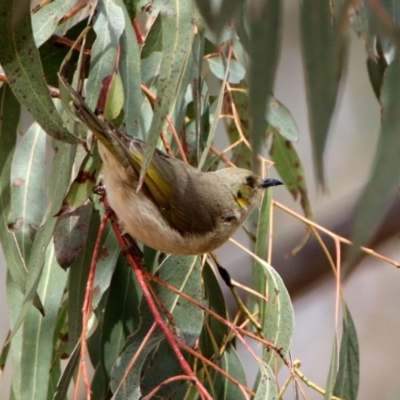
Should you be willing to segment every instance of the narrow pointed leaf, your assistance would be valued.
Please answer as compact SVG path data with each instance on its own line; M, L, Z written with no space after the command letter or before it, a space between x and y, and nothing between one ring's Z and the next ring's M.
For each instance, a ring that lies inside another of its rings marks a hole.
M69 143L77 143L78 139L73 136L63 127L63 123L55 107L43 76L43 70L39 54L35 44L31 25L30 0L0 0L0 24L2 31L0 38L0 63L6 74L11 88L15 96L47 133L54 138Z
M106 79L110 79L117 65L117 52L121 36L125 26L124 14L122 8L112 1L107 0L98 2L94 19L93 28L97 36L91 50L91 62L90 71L87 82L88 89L86 102L94 109L97 105L98 99ZM104 103L102 107L104 110Z
M331 400L336 379L337 375L338 354L337 345L337 339L335 334L332 351L331 357L331 361L329 371L325 388L325 391L324 400Z
M270 341L282 348L282 354L287 355L289 351L292 340L294 328L294 313L289 294L281 278L278 274L267 262L259 260L256 265L264 271L266 286L264 292L269 301L263 305L263 315L261 315L264 335ZM263 359L272 369L282 365L283 361L275 351L265 350Z
M308 218L312 217L311 205L309 200L305 173L302 163L292 143L285 138L273 128L273 141L270 153L272 159L275 163L275 167L283 181L286 187L290 192L296 201L299 197L304 213Z
M358 341L357 335L354 323L348 308L346 304L344 306L343 325L343 329L339 357L339 368L335 384L333 391L333 395L348 400L356 400L359 386L360 372L360 359Z
M141 110L141 106L143 101L143 96L141 88L141 57L139 45L130 20L128 13L122 0L119 0L117 3L123 11L125 23L125 28L122 33L120 41L121 49L121 58L119 66L119 71L121 75L124 93L124 108L126 132L131 136L145 138L146 130Z
M250 42L249 47L250 65L248 83L249 81L249 99L251 122L251 140L253 152L253 162L256 166L256 155L259 151L264 137L267 124L265 118L265 111L267 108L268 99L272 92L280 49L281 2L278 0L259 0L261 1L248 3L246 13L249 30Z
M400 105L398 100L400 95L400 58L398 55L385 72L381 98L382 122L380 136L373 169L365 189L360 198L356 213L352 236L354 245L350 252L348 262L353 262L359 254L359 246L364 245L371 239L383 218L385 210L391 198L397 196L400 172Z
M25 294L24 303L20 311L20 315L12 329L12 335L17 330L27 314L31 306L36 294L36 290L39 283L44 264L45 254L47 246L51 239L55 227L56 221L55 214L59 211L70 181L70 176L76 150L76 146L58 141L54 141L54 149L57 156L54 157L47 194L51 202L48 209L47 218L43 225L39 227L35 237L28 265L28 274L25 287Z
M38 287L38 293L42 300L46 314L44 318L37 310L31 309L24 323L23 330L23 342L21 358L21 391L18 399L25 400L45 399L48 394L49 380L50 376L49 374L53 361L53 348L48 344L52 344L58 310L65 287L67 275L58 265L56 261L52 244L50 244L46 253L46 260L41 281Z
M33 123L24 135L15 152L13 163L11 169L11 207L9 215L9 227L15 234L19 244L22 256L26 262L29 260L30 253L36 232L42 221L44 215L46 204L46 199L43 195L45 192L46 183L44 178L46 173L46 134L37 123Z
M343 40L332 22L331 2L324 0L303 0L301 8L301 28L304 66L308 103L310 127L313 145L314 163L319 183L324 184L323 159L323 154L331 120L335 106L342 64Z
M278 399L278 389L275 378L274 374L270 366L264 363L259 363L260 367L259 374L259 378L257 381L256 394L253 400L274 400Z
M153 119L148 136L141 170L140 181L142 181L159 138L160 133L166 125L166 118L173 108L175 104L176 94L185 89L181 87L182 80L190 53L196 26L196 21L192 18L194 14L194 8L191 0L174 0L164 4L160 3L159 4L162 21L162 34L163 52L161 66L157 86L157 100L155 104Z

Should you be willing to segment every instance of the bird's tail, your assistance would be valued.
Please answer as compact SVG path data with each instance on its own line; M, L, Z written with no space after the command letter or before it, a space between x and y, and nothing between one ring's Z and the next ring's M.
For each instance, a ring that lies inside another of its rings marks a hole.
M88 128L107 149L124 165L126 161L126 150L117 133L119 133L112 125L95 114L88 106L85 102L84 99L63 77L59 76L65 86L69 92L72 98L71 106L74 116L76 116L78 120L84 123Z

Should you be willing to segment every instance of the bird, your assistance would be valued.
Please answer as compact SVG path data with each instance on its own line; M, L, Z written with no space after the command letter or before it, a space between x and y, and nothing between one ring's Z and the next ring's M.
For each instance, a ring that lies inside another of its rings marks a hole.
M71 107L75 117L89 129L98 140L99 151L102 162L102 179L110 206L117 216L122 231L143 244L164 253L187 255L198 255L212 252L226 242L245 220L260 201L263 190L269 187L283 184L277 179L263 179L250 170L232 167L206 172L200 171L185 162L170 156L156 148L145 174L142 186L139 189L139 178L146 144L142 140L128 136L89 108L83 97L64 81L72 97Z

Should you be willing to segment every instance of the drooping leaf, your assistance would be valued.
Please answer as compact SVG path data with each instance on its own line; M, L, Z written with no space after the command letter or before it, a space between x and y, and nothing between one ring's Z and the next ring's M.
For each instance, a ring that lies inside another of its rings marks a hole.
M55 228L53 238L56 258L58 263L63 269L67 269L74 261L84 246L86 242L93 210L93 205L91 201L87 201L86 203L72 212L63 214L58 219Z
M256 397L255 395L254 400L273 400L278 399L278 390L274 374L270 366L262 362L259 363L260 369L256 387L254 388L256 392Z
M143 299L140 307L141 323L139 329L129 337L125 346L111 373L111 385L117 400L122 398L124 392L130 392L132 399L139 399L143 393L139 384L142 380L144 386L143 391L148 392L165 379L178 373L174 371L181 371L175 355L170 349L169 345L160 346L164 338L162 333L159 329L155 330L145 346L141 346L154 322L153 318L145 300ZM203 311L167 288L156 285L155 290L157 297L162 304L164 312L168 312L172 315L176 330L188 346L192 346L198 338L203 324ZM187 294L196 300L201 302L201 279L200 262L199 257L170 256L162 264L158 272L159 278L167 282L178 290ZM163 387L163 391L169 392L174 389L175 384ZM134 365L128 371L127 369L134 355L137 357ZM141 354L137 353L140 347L142 347ZM147 357L151 357L148 362ZM147 368L143 369L146 364Z
M229 330L225 324L217 320L212 316L206 313L205 317L206 321L201 334L200 342L200 346L202 353L205 357L210 358L220 347ZM206 263L203 268L203 276L205 293L204 298L207 307L223 318L227 319L228 317L225 299L216 276L209 263ZM211 329L207 330L207 325Z
M193 19L194 10L192 0L174 0L166 4L161 3L157 4L160 10L162 22L162 40L163 48L162 59L159 76L157 83L157 100L155 104L153 120L147 138L147 145L145 149L140 176L140 182L143 178L159 138L160 133L166 125L166 117L174 107L177 93L187 89L181 87L182 80L186 67L187 61L191 51L191 46L195 32L196 23Z
M141 57L139 45L135 34L132 27L131 20L126 9L121 0L117 1L123 11L125 22L125 28L122 33L120 41L121 49L121 59L119 65L119 70L121 77L124 94L124 103L125 125L126 132L131 136L144 139L147 132L142 110L143 96L141 88Z
M51 98L43 76L43 70L39 54L35 44L31 25L30 0L1 0L0 5L0 23L3 31L0 37L0 63L6 74L11 88L15 96L47 133L54 138L69 143L75 143L79 141L65 129Z
M21 379L20 394L15 393L19 399L24 400L44 399L48 396L50 372L54 357L52 345L53 338L59 306L64 290L67 278L67 274L57 265L52 244L50 244L47 249L45 266L43 272L42 278L38 287L38 293L43 302L45 313L44 318L36 309L31 309L23 325L23 342L22 351L20 359L20 367Z
M267 108L268 99L273 91L273 86L280 49L281 2L278 0L259 0L261 1L248 3L246 10L243 14L247 20L250 42L248 47L250 62L248 83L249 81L249 101L251 121L251 131L250 135L253 153L253 164L257 166L257 160L256 155L260 150L265 133L267 124L265 120L265 111Z
M310 128L313 146L314 166L319 183L324 185L323 154L331 120L335 105L341 72L344 47L344 38L332 15L331 5L330 1L310 0L304 0L301 7L301 31L304 66L308 104Z
M98 213L93 213L86 241L81 252L70 267L69 288L68 317L68 335L70 352L75 347L79 340L82 328L82 309L87 285L87 281L97 235L100 224Z
M293 117L290 112L285 105L282 104L279 100L272 96L268 98L266 119L271 126L278 131L281 136L290 141L297 141L299 138L299 134L297 125Z
M76 4L76 0L56 0L42 7L41 7L39 11L33 14L32 19L32 28L36 45L38 48L50 38L57 28L60 21Z
M44 264L46 248L51 239L55 227L56 221L55 214L59 211L69 183L71 172L76 150L76 145L72 145L58 141L54 141L54 150L57 155L53 160L53 163L48 186L47 194L51 201L48 211L47 219L38 229L34 240L27 268L28 274L25 285L25 293L24 302L19 317L12 330L12 334L14 334L23 321L36 297L36 290L39 283Z
M219 367L233 378L237 380L243 387L247 387L247 382L245 372L241 361L233 345L229 344L227 347L221 357L216 362ZM218 371L214 371L213 393L215 393L215 398L222 400L226 400L235 399L240 400L246 398L242 390L238 386L238 385L222 375Z
M335 385L333 391L333 395L348 400L356 400L359 386L360 372L360 365L358 339L354 323L348 308L344 303L343 328L339 357L339 369L336 378Z
M273 136L273 140L270 152L271 158L275 163L275 167L283 181L286 187L290 192L296 201L299 197L304 213L308 218L312 218L312 213L310 201L308 195L305 172L301 161L292 143L284 137L276 130L272 128Z
M389 203L390 198L397 195L400 172L400 157L398 157L400 149L400 112L398 99L400 95L400 56L396 57L385 73L381 97L382 120L380 136L373 169L365 189L361 196L356 212L352 236L354 244L347 259L350 264L355 260L359 253L358 247L367 243L375 233L377 228L383 217L385 209Z
M109 384L111 369L124 345L128 335L135 331L139 325L139 298L137 284L133 277L133 272L128 266L125 258L122 255L119 259L112 278L107 296L106 302L102 304L104 316L99 322L99 325L94 333L88 342L89 350L92 362L96 367L97 372L96 377L92 380L93 398L104 398L104 390L108 388Z
M229 63L227 81L233 84L239 84L242 79L244 79L246 71L242 65L235 60L231 59ZM218 79L223 80L225 76L226 72L226 67L227 63L225 59L221 56L212 57L206 59L212 72Z
M216 37L220 37L222 31L225 25L229 23L235 16L239 11L240 13L240 8L244 2L243 0L223 0L217 3L219 7L218 6L218 10L215 2L196 0L196 4L199 10L206 22L209 28L215 33Z
M86 99L87 104L94 109L97 105L101 91L106 83L106 80L110 78L114 72L117 65L117 53L119 42L125 26L124 14L122 8L112 1L105 2L101 1L97 3L95 18L94 16L93 28L97 36L95 41L91 49L91 60L90 71L87 82L88 89Z
M329 371L325 388L325 391L324 400L330 400L332 396L335 383L337 375L338 353L337 346L337 341L336 334L333 343L333 345L331 357L331 361Z
M46 199L43 193L45 192L46 182L44 178L46 171L46 134L37 123L33 123L25 134L16 149L11 169L11 206L9 216L9 228L14 232L20 247L21 254L26 262L29 260L30 253L36 232L42 221L46 207Z
M277 346L282 348L281 354L286 355L288 354L292 340L294 328L294 312L290 297L284 284L281 278L275 270L263 260L257 260L256 267L261 268L265 275L265 290L260 291L266 296L268 300L260 309L262 312L261 319L264 336ZM268 364L271 368L279 368L283 363L281 357L274 351L270 349L265 349L264 354L263 361Z

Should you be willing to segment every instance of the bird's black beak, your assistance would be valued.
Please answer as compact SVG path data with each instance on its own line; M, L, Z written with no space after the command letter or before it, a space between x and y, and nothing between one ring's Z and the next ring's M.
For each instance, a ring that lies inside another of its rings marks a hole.
M275 179L264 179L259 185L260 188L267 188L273 186L283 185L284 184L280 181Z

